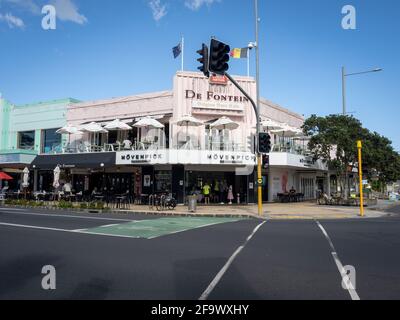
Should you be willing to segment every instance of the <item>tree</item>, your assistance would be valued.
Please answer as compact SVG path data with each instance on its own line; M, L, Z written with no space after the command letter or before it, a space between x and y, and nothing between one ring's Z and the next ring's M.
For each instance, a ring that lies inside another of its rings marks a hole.
M371 133L368 129L363 128L362 123L358 120L351 116L337 115L332 115L325 117L319 117L314 115L305 121L303 128L305 134L311 137L309 147L315 159L322 159L328 166L331 170L335 170L340 184L343 196L347 198L349 194L349 174L354 168L358 168L358 159L357 140L363 141L363 166L366 173L366 177L370 179L376 178L385 184L400 178L400 157L398 153L393 150L391 141L375 132Z
M374 180L380 182L375 185L384 186L391 182L394 182L400 179L400 155L392 148L392 142L388 139L375 132L372 133L368 131L365 135L364 152L363 159L365 170L364 170L369 180ZM383 191L382 189L378 191Z

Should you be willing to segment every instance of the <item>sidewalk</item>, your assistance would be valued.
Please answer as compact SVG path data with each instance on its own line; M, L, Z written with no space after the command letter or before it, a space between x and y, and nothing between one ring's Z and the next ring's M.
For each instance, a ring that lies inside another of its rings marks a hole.
M244 206L232 205L198 206L196 213L192 213L188 212L187 206L178 206L174 211L158 211L145 206L134 206L129 210L121 210L117 212L135 213L155 215L179 216L224 217L252 218L273 219L346 219L359 218L359 208L355 207L343 207L319 206L314 203L306 202L304 203L296 203L284 204L278 203L264 204L263 208L264 212L263 217L259 217L257 213L258 211L257 205L250 205ZM365 218L377 218L387 215L382 206L377 209L369 208L365 208Z

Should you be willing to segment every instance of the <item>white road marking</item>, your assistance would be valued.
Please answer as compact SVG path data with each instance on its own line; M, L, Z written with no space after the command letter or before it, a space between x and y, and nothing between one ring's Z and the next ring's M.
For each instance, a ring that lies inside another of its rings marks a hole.
M109 234L95 233L87 231L81 230L72 230L55 228L47 227L36 226L5 223L0 223L0 226L19 228L31 229L49 231L53 231L69 233L80 234L91 235L104 236L118 238L125 238L138 239L135 237L120 235L115 235Z
M351 296L352 300L360 300L360 298L356 290L350 280L338 256L337 252L331 239L324 227L322 226L320 222L316 220L316 222L318 226L321 230L328 242L332 250L332 255L336 265L342 278L343 283L349 284L347 286L347 290Z
M201 301L207 300L209 296L218 284L235 259L245 247L248 243L254 236L257 232L266 222L267 221L264 221L256 227L250 235L246 240L244 244L238 248L228 260L227 262L219 272L207 288L203 293L199 299Z
M25 213L19 212L13 212L10 214L19 215L39 216L56 217L70 218L83 219L93 220L112 221L129 222L133 222L137 220L122 219L114 218L99 217L83 216L70 215L50 214L33 213L23 212Z
M26 209L9 208L0 208L0 211L25 211Z
M237 221L225 222L224 223L218 222L208 224L195 227L191 228L183 229L185 230L180 230L168 233L168 234L152 237L147 238L150 240L152 240L158 238L167 236L172 235L189 231L193 230L198 229L204 228L216 225L218 225L226 223L232 223L240 221L238 219Z

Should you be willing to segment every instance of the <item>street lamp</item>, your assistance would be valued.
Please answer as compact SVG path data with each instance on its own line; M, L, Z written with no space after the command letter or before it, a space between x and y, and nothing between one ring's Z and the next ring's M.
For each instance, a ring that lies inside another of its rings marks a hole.
M381 68L376 68L371 70L360 72L346 74L346 72L345 67L342 67L342 88L343 108L343 115L346 115L347 113L346 102L346 77L352 76L365 74L370 73L374 73L383 71L383 69Z

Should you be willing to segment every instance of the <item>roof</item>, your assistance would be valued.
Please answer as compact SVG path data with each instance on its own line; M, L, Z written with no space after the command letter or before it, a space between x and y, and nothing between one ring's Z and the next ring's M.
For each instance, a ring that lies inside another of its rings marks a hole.
M148 93L143 94L120 97L108 99L89 101L82 102L78 103L75 103L69 107L73 108L82 108L90 106L92 107L97 106L115 104L133 102L157 98L172 97L173 95L173 91L162 91L158 92Z
M288 114L299 119L300 120L305 121L304 116L289 110L289 109L283 107L278 104L271 102L271 101L264 98L261 98L261 104L267 107L272 108L277 110Z

